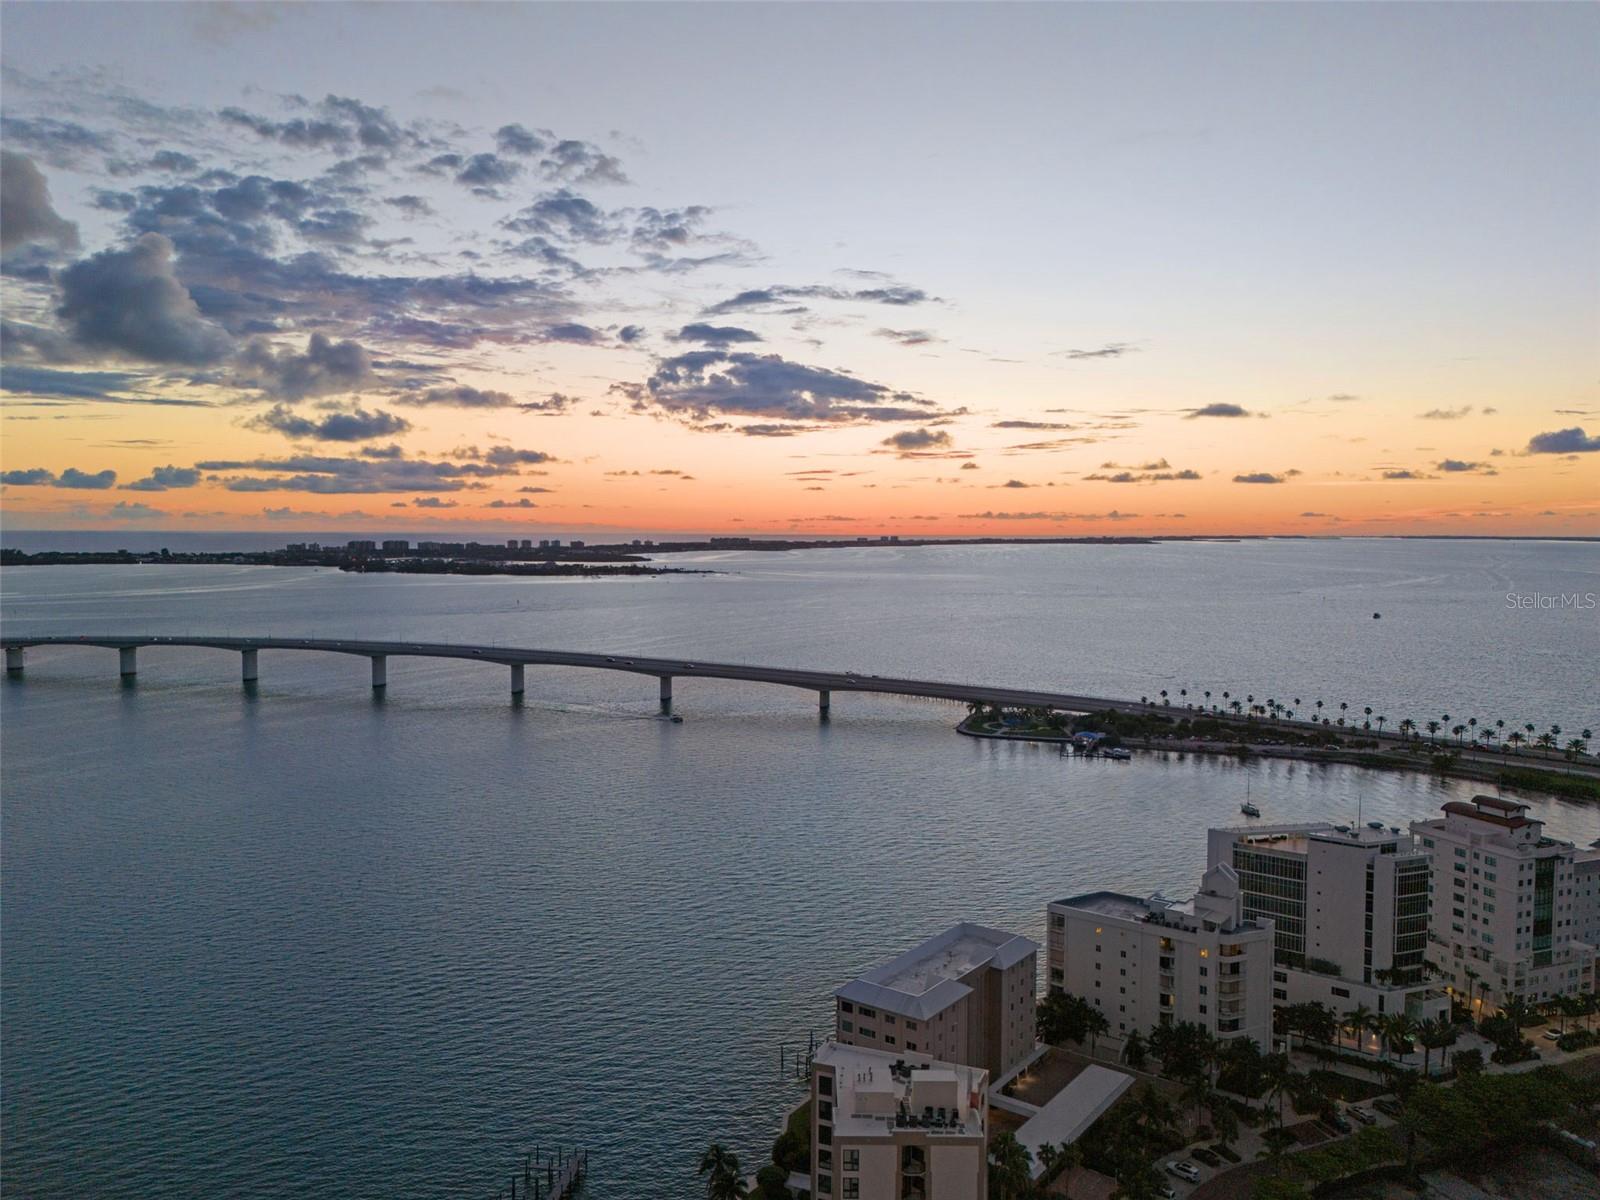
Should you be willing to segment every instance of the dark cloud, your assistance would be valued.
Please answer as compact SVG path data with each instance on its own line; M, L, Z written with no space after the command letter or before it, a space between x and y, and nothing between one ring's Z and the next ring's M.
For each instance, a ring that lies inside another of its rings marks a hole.
M1465 417L1473 411L1473 406L1465 405L1458 408L1437 408L1419 414L1419 419L1434 420L1457 420Z
M108 154L112 151L112 143L108 137L74 122L48 117L28 118L8 116L0 119L0 137L9 143L30 150L53 166L70 167L77 166L88 153Z
M1050 422L1018 419L1020 420L1004 420L990 423L992 428L1011 429L1044 430L1069 430L1076 427L1068 423Z
M1114 509L1105 513L1084 513L1035 511L1029 512L988 511L980 513L961 514L961 519L1015 521L1032 521L1041 520L1053 522L1082 521L1119 521L1137 519L1139 514L1121 512Z
M553 456L545 452L525 449L516 449L506 446L494 446L482 456L482 461L497 467L511 467L523 465L537 465L557 461Z
M779 356L706 349L662 360L646 384L624 386L622 390L633 397L637 407L654 406L662 411L700 421L712 414L745 415L792 421L832 423L883 420L925 420L938 415L924 399L833 370L791 362Z
M607 213L585 197L568 189L561 189L538 197L514 217L501 223L510 232L558 238L564 241L603 244L614 240L621 234L621 224L617 218Z
M522 402L517 406L521 411L545 415L557 415L566 411L577 402L576 398L560 393L552 393L544 400Z
M383 203L406 216L417 217L432 215L434 210L430 203L422 197L412 194L403 194L385 198Z
M1187 419L1207 417L1235 418L1251 416L1248 410L1237 404L1224 402L1216 402L1189 411Z
M157 492L194 487L200 482L202 474L198 469L169 466L154 468L148 477L123 485L124 489L146 492Z
M671 335L672 341L683 342L693 342L718 347L738 343L762 342L762 337L756 332L736 326L719 326L703 323L694 323L683 326L676 334Z
M629 181L619 161L590 143L581 140L567 139L552 145L540 163L540 169L547 178L582 184L625 184Z
M209 401L143 393L134 390L144 383L143 376L117 371L68 371L19 364L0 367L0 389L10 394L32 396L56 401L182 407L212 407ZM17 343L11 339L13 326L6 323L0 339L6 341L8 351L14 351Z
M1535 454L1565 454L1588 453L1600 451L1600 437L1589 437L1581 426L1537 434L1528 443L1527 452Z
M1084 476L1085 481L1097 481L1132 484L1177 481L1196 481L1201 479L1201 475L1192 469L1172 470L1152 470L1147 467L1138 471L1123 470L1113 474L1094 473ZM1165 459L1161 461L1160 467L1166 467Z
M950 434L943 430L932 430L924 427L916 429L897 432L884 439L880 444L903 454L914 452L948 448L953 444Z
M880 328L874 331L874 336L893 341L900 345L909 347L918 346L941 342L942 340L930 331L917 329L909 330L899 330L888 328Z
M872 303L901 307L930 302L934 299L921 289L896 285L883 287L851 290L821 285L777 286L747 290L705 309L705 315L710 316L742 311L796 311L794 302L810 299L823 299Z
M370 356L364 347L352 340L334 342L321 332L310 335L305 353L276 349L264 339L253 339L240 354L235 367L237 380L259 388L267 395L289 400L358 391L374 382Z
M605 340L604 332L577 322L566 322L550 325L539 331L536 340L543 342L558 342L583 345L602 344Z
M1011 479L1000 485L994 485L1006 488L1015 489L1030 488L1038 485L1028 483L1015 479Z
M49 486L55 482L56 476L54 472L44 468L10 469L0 473L0 484L19 486Z
M1448 458L1437 463L1435 468L1446 473L1465 473L1491 470L1486 464L1480 462L1449 459Z
M1425 474L1409 469L1389 469L1382 472L1381 479L1393 481L1403 481L1422 480L1431 478Z
M541 136L519 124L508 124L499 128L495 135L497 149L503 154L514 154L524 156L531 156L539 153L547 146L548 133Z
M464 161L455 176L455 181L469 187L491 189L513 182L523 171L522 164L499 156L493 153L480 153L471 156Z
M1284 477L1266 472L1256 472L1245 474L1238 474L1233 477L1233 482L1245 484L1280 484L1285 481Z
M228 335L202 318L198 306L172 270L173 243L166 237L152 233L143 235L125 250L106 250L74 264L61 273L61 302L56 314L67 323L73 339L84 347L147 362L201 365L218 363L232 351Z
M275 459L201 461L194 466L206 472L245 471L260 473L222 478L222 486L229 491L250 493L288 491L321 494L370 494L404 492L453 492L476 486L475 480L515 473L515 468L472 462L465 463L364 457L332 457L304 454Z
M514 500L497 499L489 502L486 507L493 509L532 509L538 507L536 503L525 498Z
M629 324L624 326L618 330L618 340L625 345L637 342L645 336L646 331L643 327Z
M236 107L226 107L218 115L226 123L249 131L261 138L276 141L291 147L303 149L341 149L350 145L352 141L351 129L336 121L318 118L298 118L279 122Z
M262 431L278 432L288 437L333 442L354 442L394 436L408 431L412 424L403 418L382 410L369 411L358 406L346 410L329 412L319 419L302 416L281 403L246 422L246 427Z
M465 385L429 388L423 391L396 397L396 403L409 406L442 406L462 408L502 408L514 406L516 402L509 393L493 390L484 390Z
M1072 349L1056 352L1060 356L1072 360L1089 360L1118 358L1137 351L1137 347L1128 343L1109 343L1096 349Z
M420 508L439 509L458 507L458 502L453 500L445 500L437 496L415 497L410 502L412 506Z
M8 251L23 244L46 242L66 251L76 249L79 242L77 225L59 216L53 207L47 181L32 160L25 155L0 149L0 251Z
M51 486L59 488L87 490L104 490L113 486L118 475L114 470L108 469L90 473L68 467L54 481Z

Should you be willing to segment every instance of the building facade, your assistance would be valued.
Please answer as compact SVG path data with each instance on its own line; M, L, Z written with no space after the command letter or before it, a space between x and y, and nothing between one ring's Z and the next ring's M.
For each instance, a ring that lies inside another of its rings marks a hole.
M836 1040L842 1044L889 1052L930 1054L943 1061L981 1068L999 1078L1023 1063L1034 1052L1038 944L1016 934L963 922L850 982L836 991Z
M1221 865L1206 871L1200 892L1182 904L1157 896L1142 898L1102 890L1049 904L1047 956L1050 988L1086 998L1106 1017L1110 1032L1120 1037L1164 1023L1196 1022L1221 1038L1252 1038L1265 1050L1271 1048L1273 931L1272 921L1249 918L1243 911L1238 877L1231 866Z
M1339 1014L1363 1008L1380 1015L1404 1013L1419 1023L1449 1014L1449 994L1426 980L1431 856L1409 833L1379 825L1356 827L1321 822L1290 825L1233 827L1208 830L1208 866L1231 865L1240 879L1244 915L1251 920L1271 920L1275 933L1272 1000L1277 1004L1323 1003Z
M811 1197L830 1200L987 1200L988 1073L979 1067L939 1061L921 1053L891 1053L835 1043L826 1043L813 1059Z
M1514 995L1536 1005L1559 996L1593 989L1595 948L1579 938L1580 913L1574 845L1544 836L1542 822L1527 816L1528 806L1509 799L1477 795L1472 801L1450 801L1443 805L1443 818L1413 823L1411 829L1431 856L1431 914L1429 961L1478 1017L1484 1010L1501 1007Z

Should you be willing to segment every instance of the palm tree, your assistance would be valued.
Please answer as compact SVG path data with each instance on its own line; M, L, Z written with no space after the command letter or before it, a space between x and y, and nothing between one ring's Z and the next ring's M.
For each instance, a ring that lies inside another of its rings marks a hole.
M1097 1009L1090 1008L1085 1013L1085 1024L1091 1039L1091 1057L1095 1054L1098 1036L1107 1032L1109 1028L1108 1019Z
M1516 730L1512 730L1505 738L1506 743L1510 745L1514 752L1518 751L1525 739L1523 734Z
M1032 1156L1029 1150L1019 1142L1011 1131L1005 1130L996 1135L989 1143L989 1170L990 1196L999 1200L1021 1200L1033 1190L1031 1170Z
M1425 1056L1423 1077L1428 1077L1430 1073L1431 1054L1434 1049L1443 1049L1450 1029L1449 1023L1442 1018L1436 1018L1423 1022L1418 1029L1418 1039L1423 1047Z
M1426 728L1430 736L1430 741L1436 741L1436 735L1440 728L1440 722L1435 720L1431 720L1426 723Z
M1473 1019L1473 995L1476 983L1480 977L1472 967L1468 966L1463 968L1463 973L1468 982L1468 997L1467 1011L1469 1019Z
M1386 716L1380 714L1374 718L1377 725L1380 736L1383 734L1383 728L1387 721Z
M698 1173L706 1178L706 1193L709 1200L738 1200L747 1193L740 1175L740 1168L737 1156L719 1143L712 1143L702 1154L699 1164Z
M1346 1014L1343 1024L1344 1030L1352 1035L1356 1045L1355 1049L1360 1050L1362 1037L1369 1029L1374 1015L1373 1011L1363 1004L1357 1006Z
M1384 1036L1387 1043L1397 1049L1403 1065L1406 1055L1414 1049L1411 1043L1418 1030L1417 1023L1403 1011L1391 1015L1385 1023Z
M1280 1131L1284 1123L1284 1099L1295 1082L1296 1076L1290 1065L1288 1054L1273 1054L1266 1057L1264 1064L1264 1077L1266 1085L1264 1097L1269 1103L1276 1098L1277 1104L1277 1125Z
M1565 749L1565 756L1570 761L1586 753L1589 745L1585 739L1574 737L1568 743Z
M1398 727L1403 739L1409 740L1416 728L1416 722L1408 717L1400 721Z
M1200 1123L1201 1111L1206 1105L1212 1093L1210 1082L1206 1076L1197 1076L1188 1082L1183 1091L1182 1098L1185 1105L1193 1107L1196 1126Z

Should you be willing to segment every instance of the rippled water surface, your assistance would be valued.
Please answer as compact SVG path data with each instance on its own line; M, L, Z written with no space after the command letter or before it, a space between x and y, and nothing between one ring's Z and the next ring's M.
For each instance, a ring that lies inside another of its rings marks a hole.
M954 736L956 707L835 694L832 723L818 725L811 695L758 685L679 679L676 726L656 720L653 680L530 667L526 703L510 706L504 669L466 662L390 660L388 695L375 702L359 659L263 652L259 687L242 690L234 654L142 650L137 687L120 688L107 650L31 650L25 679L3 687L0 941L3 1188L10 1195L493 1195L533 1144L584 1144L592 1153L595 1195L691 1196L696 1152L717 1137L758 1165L799 1086L778 1079L778 1045L826 1025L830 990L858 970L959 918L994 922L1040 937L1047 900L1097 886L1186 894L1198 880L1206 825L1234 822L1247 783L1268 818L1418 818L1473 788L1410 775L1148 755L1118 766ZM720 575L602 582L360 577L294 569L160 567L12 569L0 585L8 632L140 631L428 638L829 667L1131 695L1228 690L1416 718L1600 725L1600 623L1594 610L1508 610L1505 593L1600 593L1600 553L1593 545L1478 542L1257 542L1123 547L897 549L703 557ZM1600 835L1600 809L1538 800L1553 832L1585 843Z

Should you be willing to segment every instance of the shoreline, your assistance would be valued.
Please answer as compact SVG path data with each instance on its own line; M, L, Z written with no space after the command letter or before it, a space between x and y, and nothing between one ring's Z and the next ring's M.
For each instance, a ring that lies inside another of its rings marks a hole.
M1351 747L1315 747L1122 735L1117 741L1124 748L1171 754L1193 754L1229 757L1237 760L1274 759L1420 773L1479 782L1574 801L1600 801L1600 778L1579 764L1579 771L1551 770L1556 764L1517 759L1501 762L1464 758L1452 753L1425 756L1401 751L1376 751ZM989 740L1057 745L1071 745L1074 735L972 728L976 713L959 722L955 731L964 736Z

